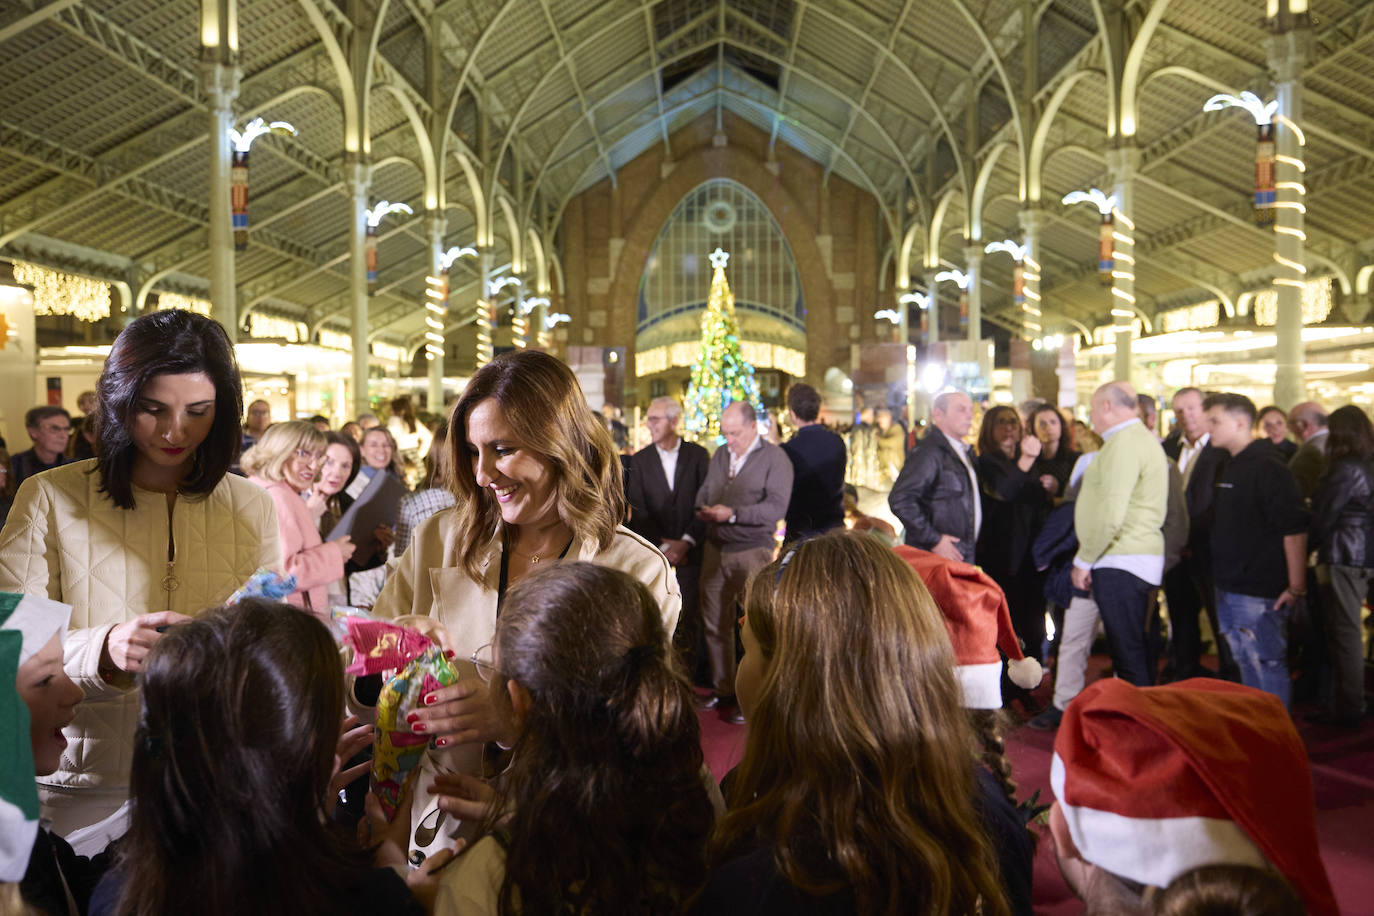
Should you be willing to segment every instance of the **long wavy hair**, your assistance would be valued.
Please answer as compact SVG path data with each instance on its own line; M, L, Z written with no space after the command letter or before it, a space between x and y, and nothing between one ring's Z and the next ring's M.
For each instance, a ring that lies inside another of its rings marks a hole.
M779 873L796 888L813 895L852 891L857 912L896 914L1006 914L1008 910L992 849L975 806L975 746L954 673L953 654L940 611L916 572L874 538L838 531L800 543L790 557L763 570L750 583L746 605L747 621L767 665L755 695L744 754L728 793L729 812L715 829L710 860L716 866L761 844L770 845Z
M172 309L150 313L133 320L115 339L97 384L96 469L100 481L99 488L119 508L133 509L132 472L138 453L131 436L140 396L147 382L156 375L204 372L216 390L215 415L210 432L194 453L191 470L178 487L179 494L192 498L203 497L215 489L228 471L241 446L242 386L232 343L224 329L212 319L186 310Z
M1367 463L1374 459L1374 426L1363 409L1355 405L1346 405L1332 412L1328 419L1327 465L1328 471L1341 459L1348 458Z
M1004 405L998 405L989 409L983 416L977 442L977 451L979 455L1001 457L1005 457L996 435L996 427L1001 420L1008 415L1015 420L1018 428L1017 440L1011 460L1017 460L1020 456L1020 440L1023 428L1020 417L1014 408Z
M132 821L119 850L117 866L125 878L117 910L118 916L152 916L176 912L223 916L246 913L288 916L321 910L322 901L337 900L371 863L330 828L325 806L344 703L343 670L333 638L320 620L291 606L253 598L169 629L149 653L141 677L141 706L131 767Z
M518 350L501 355L475 373L450 416L448 443L450 461L447 471L449 486L463 511L457 512L461 567L474 582L484 582L481 562L485 548L499 526L500 510L492 491L477 484L465 421L474 408L485 399L494 398L520 446L545 456L554 469L557 514L579 542L593 541L602 550L608 547L625 512L625 496L619 455L609 432L587 404L578 380L566 364L540 351Z
M510 712L506 681L513 680L529 692L532 702L498 789L502 797L494 812L514 811L509 821L485 825L506 838L506 870L498 898L502 916L529 913L657 914L677 911L704 881L706 844L714 815L701 774L703 755L690 686L675 661L656 601L644 585L622 571L584 562L569 562L538 569L510 589L493 639L498 675L491 684L494 703Z

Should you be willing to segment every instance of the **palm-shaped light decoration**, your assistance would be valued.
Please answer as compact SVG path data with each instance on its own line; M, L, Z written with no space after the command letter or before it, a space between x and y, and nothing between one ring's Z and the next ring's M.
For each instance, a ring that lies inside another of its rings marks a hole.
M881 309L874 312L874 318L878 320L886 320L895 325L899 324L901 320L901 315L897 310L891 309Z
M561 323L570 322L570 316L565 313L551 313L545 316L544 325L546 330L551 330Z
M920 313L919 322L919 333L924 341L928 331L928 310L933 298L925 293L911 291L900 296L898 302L909 307L914 305Z
M247 209L248 199L247 183L249 152L252 143L260 137L268 134L297 135L297 129L286 121L265 122L263 118L259 117L249 121L242 131L230 127L228 133L232 144L231 165L231 203L235 250L242 251L247 249L248 221Z
M949 281L955 282L956 286L960 289L959 306L959 316L961 333L967 329L969 314L969 298L968 291L973 277L957 269L952 269L938 272L934 278L937 283Z
M512 325L514 346L522 348L527 345L531 326L529 315L541 305L547 306L550 300L546 297L536 296L525 299L517 294L513 307L513 320Z
M1274 122L1278 106L1278 99L1265 103L1253 92L1243 91L1239 96L1224 94L1214 95L1205 102L1203 111L1216 111L1231 107L1244 108L1254 119L1257 126L1257 146L1255 168L1254 212L1256 223L1261 226L1273 225L1275 218L1274 204L1276 199Z
M453 247L439 255L439 274L426 276L426 309L425 322L427 326L425 351L427 359L432 360L437 356L442 355L444 320L448 314L448 303L450 288L449 271L454 261L461 257L477 257L477 249L470 247Z
M1101 217L1099 228L1099 278L1103 285L1111 285L1115 262L1114 251L1114 215L1119 205L1116 194L1108 195L1097 188L1091 188L1087 191L1074 191L1065 195L1062 200L1063 205L1072 205L1080 203L1089 203L1095 206Z
M1007 253L1016 261L1013 270L1013 303L1021 308L1026 314L1026 329L1028 334L1041 330L1040 320L1041 312L1039 305L1040 296L1038 291L1027 288L1027 280L1031 277L1039 281L1039 265L1029 255L1029 246L1009 240L988 243L985 247L985 252L990 254L1000 252Z
M413 214L413 209L404 203L382 200L366 211L366 231L365 235L366 253L367 287L369 295L374 294L376 290L377 280L377 230L383 218L392 213Z

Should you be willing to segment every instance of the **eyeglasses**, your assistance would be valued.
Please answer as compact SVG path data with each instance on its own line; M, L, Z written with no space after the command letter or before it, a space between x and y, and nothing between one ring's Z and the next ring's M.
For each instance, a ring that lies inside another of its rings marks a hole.
M318 463L324 460L325 453L321 452L314 452L304 448L297 448L294 452L295 456L312 464Z
M51 433L57 433L59 432L65 435L71 432L72 427L68 425L62 426L42 425L40 427L41 431Z
M474 651L470 656L470 660L476 668L479 678L485 683L489 683L497 671L494 661L494 643L488 643Z

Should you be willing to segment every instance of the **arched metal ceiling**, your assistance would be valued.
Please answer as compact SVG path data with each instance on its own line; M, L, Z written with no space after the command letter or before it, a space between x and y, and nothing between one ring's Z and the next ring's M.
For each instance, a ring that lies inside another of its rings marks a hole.
M242 87L235 110L292 121L301 135L255 146L251 177L252 246L236 261L241 303L301 316L313 325L344 320L348 212L339 83L314 22L324 22L343 40L378 20L368 127L376 170L372 197L411 202L418 216L386 223L381 236L382 292L373 303L373 326L403 338L417 335L427 248L422 228L423 157L405 105L447 124L443 170L450 239L470 240L482 208L499 238L506 231L491 200L510 195L519 219L548 239L565 202L657 144L671 152L674 131L704 116L729 112L875 195L895 235L929 218L942 194L953 192L938 251L944 261L960 263L967 188L984 172L983 238L1013 234L1028 145L1039 118L1052 108L1043 169L1045 292L1054 309L1086 320L1106 313L1094 276L1096 217L1055 203L1068 190L1105 182L1106 111L1101 8L1086 0L298 0L239 0ZM0 256L29 257L156 289L204 290L207 272L206 113L198 72L197 0L17 0L0 13ZM1262 5L1254 0L1138 0L1125 6L1128 21L1162 14L1145 51L1139 122L1143 177L1137 190L1138 292L1149 309L1263 281L1273 243L1248 223L1254 129L1237 113L1202 114L1201 102L1220 87L1270 94ZM1374 248L1374 2L1313 0L1313 58L1305 70L1310 261L1353 275ZM481 203L452 155L462 149L477 159ZM1008 266L989 260L991 282L1009 287Z

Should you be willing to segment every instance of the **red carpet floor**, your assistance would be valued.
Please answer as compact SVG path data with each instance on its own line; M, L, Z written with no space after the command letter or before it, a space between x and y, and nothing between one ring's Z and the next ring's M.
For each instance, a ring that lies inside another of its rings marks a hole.
M1307 747L1312 767L1321 854L1345 916L1374 916L1374 719L1367 719L1363 728L1353 731L1300 723L1299 730ZM1039 789L1043 800L1053 799L1048 780L1054 733L1038 732L1021 725L1008 731L1008 750L1022 799ZM1036 913L1057 916L1082 913L1082 906L1072 898L1057 869L1047 834L1039 845L1034 876L1034 897ZM736 764L743 750L746 727L728 725L713 712L700 712L704 755L717 780ZM1100 672L1107 659L1095 657L1090 670ZM1042 703L1048 700L1048 685L1036 692ZM1019 723L1019 717L1013 710L1007 714Z

